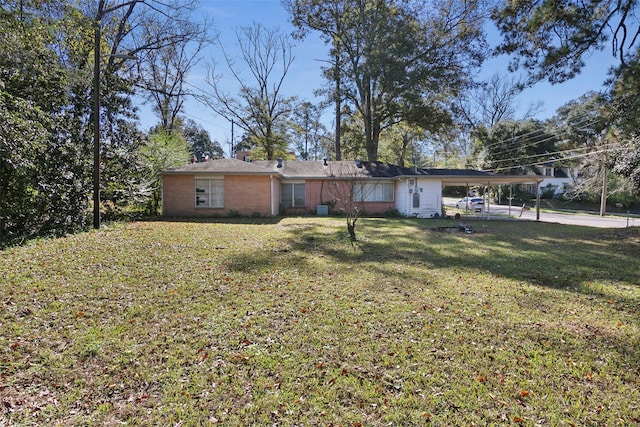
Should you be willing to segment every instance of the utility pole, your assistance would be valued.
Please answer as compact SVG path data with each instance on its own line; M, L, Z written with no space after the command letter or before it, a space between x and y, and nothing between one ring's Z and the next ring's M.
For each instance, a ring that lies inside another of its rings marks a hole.
M606 214L606 210L607 188L607 169L606 165L603 165L603 182L601 196L600 212L600 216L604 217Z
M101 23L97 19L95 23L94 58L94 85L93 89L94 101L93 109L94 139L93 180L93 225L94 229L100 229L100 61Z
M231 120L231 136L229 154L230 158L232 158L234 157L233 153L234 139L234 120Z
M339 161L342 159L341 154L341 95L340 78L341 80L339 65L339 46L336 50L336 56L334 72L334 77L336 86L335 89L335 142L336 160Z

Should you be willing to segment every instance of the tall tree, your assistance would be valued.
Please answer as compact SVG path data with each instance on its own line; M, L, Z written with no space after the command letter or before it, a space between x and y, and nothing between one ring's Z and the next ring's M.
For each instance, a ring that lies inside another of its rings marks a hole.
M383 133L382 138L385 142L381 150L382 158L392 163L402 167L415 164L422 155L420 142L425 136L423 130L417 127L412 127L402 123L390 129Z
M295 110L292 119L292 131L295 147L300 157L304 160L317 160L325 155L322 151L322 141L326 136L326 129L321 121L322 108L309 102L302 102Z
M211 97L204 97L203 101L224 118L235 123L251 136L252 144L260 154L256 156L270 159L286 156L288 149L288 142L286 132L296 97L286 97L283 92L283 85L294 59L292 51L293 42L276 28L270 29L254 22L253 26L243 27L236 33L240 58L250 77L243 76L242 71L223 44L219 42L228 70L239 87L238 98L226 92L216 70L215 64L210 67L209 72L208 83L212 90Z
M464 125L473 130L482 126L490 128L505 120L525 120L533 118L540 110L541 102L533 102L529 104L525 112L519 118L517 113L519 105L518 98L525 86L521 81L499 74L495 74L487 80L477 83L461 96L458 99L457 109Z
M546 128L545 123L534 120L527 121L502 121L492 128L480 128L474 133L476 153L478 160L477 166L483 169L508 174L521 174L529 170L533 170L554 158L552 153L556 151L557 137Z
M640 193L640 124L637 119L640 115L640 98L637 93L640 86L640 50L636 50L636 56L626 64L620 67L614 72L611 92L613 115L616 119L615 124L619 129L621 142L621 151L615 160L614 171L628 178L634 183L636 193Z
M151 193L147 201L147 213L154 215L158 213L161 197L161 172L166 169L187 164L190 154L186 141L180 133L167 131L160 127L157 132L150 134L148 139L139 151L141 160L144 170L144 175L145 179L141 188Z
M218 141L212 141L208 132L200 125L191 119L187 119L184 123L180 125L180 130L192 155L200 161L208 155L211 158L220 158L224 157L224 150Z
M78 139L73 112L70 90L83 77L71 72L65 67L64 58L53 48L61 46L58 34L67 32L69 21L59 20L65 11L65 5L59 1L37 2L9 2L0 4L0 244L35 235L73 231L85 226L87 176L84 161L82 139ZM82 34L82 22L76 29Z
M382 131L403 121L420 126L427 130L435 130L450 122L449 99L470 80L470 70L483 60L482 30L483 16L480 3L454 0L443 2L424 2L408 0L354 0L344 3L344 10L336 30L340 48L334 52L340 57L335 62L339 67L342 94L362 116L367 158L375 161L378 157L379 139ZM303 13L308 17L317 6L316 2L295 2L301 5ZM297 25L307 25L306 21L293 19Z
M336 160L342 160L341 134L342 124L342 103L343 99L341 70L343 65L342 44L342 33L345 26L343 21L350 6L350 0L283 0L283 4L291 16L292 22L299 30L297 37L304 37L309 30L313 30L319 32L324 41L331 46L330 55L331 59L326 62L332 65L325 68L325 76L335 84L332 89L327 91L329 98L335 105L335 114L334 151Z
M595 200L600 196L603 203L610 194L625 191L622 181L613 179L612 171L618 156L620 146L618 136L612 127L613 119L610 108L608 96L599 93L591 92L560 107L552 121L556 133L564 137L559 147L562 152L562 161L576 171L576 180L574 188L574 197Z
M210 44L208 30L211 26L206 22L199 24L188 21L176 23L183 26L179 33L190 34L190 36L179 40L172 44L148 51L139 61L139 70L140 76L137 84L142 87L147 98L152 102L153 108L160 120L160 124L165 130L170 131L174 129L178 115L182 112L186 98L194 96L193 91L186 86L188 73L199 63L202 50ZM150 38L153 28L145 28L143 38Z
M498 49L499 53L513 54L512 70L522 67L529 72L531 82L542 80L558 83L573 78L585 66L585 58L594 51L604 49L608 42L613 56L618 57L622 63L626 62L631 49L636 44L640 31L638 23L638 0L599 0L587 1L545 0L502 1L493 11L492 16L503 36L503 40Z

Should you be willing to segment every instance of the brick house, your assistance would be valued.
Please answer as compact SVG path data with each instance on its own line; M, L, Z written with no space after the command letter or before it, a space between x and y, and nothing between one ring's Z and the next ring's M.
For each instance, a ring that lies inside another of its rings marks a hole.
M528 176L505 176L475 170L406 168L381 162L353 161L286 161L282 160L264 161L244 161L236 159L220 159L211 161L186 165L163 172L163 217L201 217L224 216L235 213L245 216L257 215L262 216L292 215L316 213L325 214L329 211L339 212L344 209L344 201L348 199L354 202L368 214L381 214L395 210L404 216L433 217L440 215L442 211L442 187L446 185L464 186L475 185L490 185L527 182L537 184L539 178Z

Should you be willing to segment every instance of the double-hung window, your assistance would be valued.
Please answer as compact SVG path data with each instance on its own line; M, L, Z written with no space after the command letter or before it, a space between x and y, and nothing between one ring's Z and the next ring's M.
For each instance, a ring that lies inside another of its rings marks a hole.
M195 181L195 204L196 208L224 208L224 177L215 177L217 178L197 179Z
M306 207L305 186L304 182L295 183L297 182L287 182L282 184L281 189L282 208L302 207L300 208Z
M354 189L354 201L375 202L392 202L394 199L393 183L356 183Z

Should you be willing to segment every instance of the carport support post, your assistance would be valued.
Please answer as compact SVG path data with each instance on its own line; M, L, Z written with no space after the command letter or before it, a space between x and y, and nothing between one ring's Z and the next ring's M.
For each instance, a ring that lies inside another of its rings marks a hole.
M490 215L490 202L491 188L490 183L489 181L487 185L487 189L485 192L487 195L487 210L486 208L487 215L487 219L489 219Z
M537 183L536 181L536 221L540 221L540 204L541 200L539 188L540 184L539 180Z
M468 207L469 199L468 201L469 193L469 185L470 184L466 183L465 204L465 212L469 210L469 205Z

